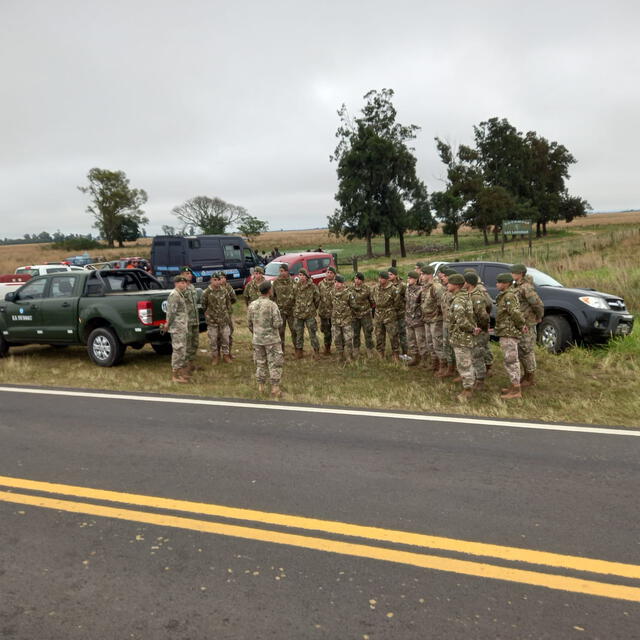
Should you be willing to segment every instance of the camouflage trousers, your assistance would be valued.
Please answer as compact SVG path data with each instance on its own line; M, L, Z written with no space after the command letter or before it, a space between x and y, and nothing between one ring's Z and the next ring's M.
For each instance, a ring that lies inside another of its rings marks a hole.
M407 333L407 329L405 317L404 312L402 315L398 315L397 319L398 335L401 353L405 355L408 351Z
M319 350L319 343L317 335L317 324L315 316L311 316L303 319L299 318L295 318L295 348L302 350L304 346L304 334L305 326L307 327L311 344L314 350Z
M175 370L185 367L188 361L187 356L188 328L184 327L183 329L176 330L171 332L172 355L171 360L172 369Z
M332 325L332 335L335 346L337 352L341 354L346 351L346 357L351 357L353 346L353 329L351 324L339 325L334 322Z
M355 349L359 349L361 344L360 338L361 330L364 335L365 345L367 349L374 349L374 344L372 335L373 333L373 319L370 312L363 316L364 317L354 319L352 323L353 333L353 346Z
M442 328L443 352L443 356L442 360L446 362L449 366L455 364L455 353L453 348L449 340L449 324L444 322Z
M187 362L191 362L195 359L199 342L199 325L189 325L187 334L186 355Z
M520 383L521 372L520 365L518 358L518 338L504 337L500 337L500 345L504 359L504 365L512 385L519 385Z
M493 365L494 360L494 356L490 346L491 342L489 333L488 331L480 333L480 337L483 339L484 349L484 356L483 356L485 367L489 367Z
M425 327L423 323L417 326L413 326L407 325L406 329L407 347L407 353L412 356L419 355L423 358L427 356L427 347L425 333Z
M332 322L330 317L320 317L320 329L323 334L324 338L324 347L330 347L332 342Z
M284 358L280 342L268 345L253 345L254 355L254 361L256 365L256 379L258 383L263 384L269 379L272 385L279 384L282 377Z
M476 379L479 380L484 380L486 376L486 354L489 338L488 332L483 332L478 335L473 335L473 344L471 349L473 365Z
M533 373L536 369L536 365L535 350L537 334L536 325L528 325L528 332L523 334L518 340L518 355L521 366L524 373Z
M471 389L474 385L476 377L472 353L472 347L454 346L452 348L455 354L456 365L459 374L462 379L462 385L464 389Z
M291 335L292 343L295 347L296 342L296 338L295 319L292 314L293 313L288 313L280 309L280 313L282 318L282 324L279 329L279 333L281 341L281 345L284 350L285 344L286 328L288 325Z
M427 351L432 358L437 358L444 362L443 328L442 321L436 320L437 321L425 323L425 342Z
M229 355L230 351L230 343L231 329L230 325L209 324L207 328L207 333L210 343L212 354L215 357L219 351L223 355Z
M385 322L380 320L377 316L374 320L374 326L376 350L381 353L384 353L386 344L386 340L387 334L391 345L392 353L399 353L400 346L398 334L397 321L395 318L389 320Z

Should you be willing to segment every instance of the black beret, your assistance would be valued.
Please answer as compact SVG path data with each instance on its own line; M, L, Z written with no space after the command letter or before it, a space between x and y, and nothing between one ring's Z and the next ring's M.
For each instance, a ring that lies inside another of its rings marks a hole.
M475 272L469 271L464 273L464 280L468 283L472 285L477 285L477 284L479 280L478 276Z
M448 278L448 280L449 284L460 285L464 285L465 281L464 277L460 274L456 272L453 272Z
M511 273L502 273L497 276L496 280L497 282L506 283L512 283L513 279Z
M271 289L272 285L271 281L267 280L265 280L259 284L258 288L261 294L265 294L266 293Z

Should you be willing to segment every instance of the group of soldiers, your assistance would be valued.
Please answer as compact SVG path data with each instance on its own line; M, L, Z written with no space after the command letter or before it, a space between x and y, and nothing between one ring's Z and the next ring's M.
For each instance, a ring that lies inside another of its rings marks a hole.
M247 309L247 323L252 335L257 384L261 393L269 380L272 396L279 397L284 358L286 329L288 325L297 360L303 358L305 332L311 344L314 359L321 358L317 317L323 337L324 355L329 356L333 345L344 366L360 356L362 340L368 357L385 358L388 342L391 360L407 359L407 365L428 367L436 378L452 378L463 385L459 400L469 399L475 390L482 389L493 365L493 355L489 345L490 314L493 302L475 270L467 268L462 275L446 265L436 275L434 267L418 262L403 282L395 267L380 271L376 285L368 286L362 273L356 273L350 283L332 267L328 268L324 278L317 286L304 268L293 278L286 263L280 264L278 277L271 281L265 279L263 268L257 267L243 294ZM198 303L204 310L213 363L232 361L231 345L233 332L232 306L237 296L222 273L215 273L201 297L191 283L189 268L175 278L175 289L169 297L165 330L171 332L173 345L172 380L186 383L196 367L195 358L198 336ZM544 307L523 264L518 264L497 278L498 295L495 334L499 339L510 384L501 394L503 399L521 398L521 388L534 385L536 326L542 319Z

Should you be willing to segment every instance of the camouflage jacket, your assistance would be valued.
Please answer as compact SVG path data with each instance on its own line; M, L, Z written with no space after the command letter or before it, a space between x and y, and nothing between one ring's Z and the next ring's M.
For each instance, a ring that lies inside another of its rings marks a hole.
M544 315L544 304L537 292L530 276L526 276L518 282L514 282L513 286L518 296L518 300L520 305L520 309L525 319L526 325L533 326L540 322Z
M417 284L413 285L407 285L405 293L405 317L406 325L410 327L420 326L424 323L421 302L423 293L423 289L420 285Z
M333 287L331 294L331 306L332 312L331 319L333 325L342 326L346 326L350 325L353 319L353 312L355 305L355 299L350 288L344 287L340 290Z
M166 322L169 333L179 333L187 330L189 323L188 307L192 304L186 293L181 292L177 289L173 289L169 295L167 301Z
M225 326L230 324L230 311L231 303L229 299L229 295L226 287L212 288L210 285L204 292L202 299L202 307L204 311L206 320L208 325L216 325Z
M520 309L517 293L511 285L508 289L499 293L496 300L497 310L496 315L495 334L500 337L505 337L520 338L522 334L522 329L526 324L525 319Z
M335 280L331 281L324 279L317 285L319 296L318 315L322 318L328 318L332 316L332 307L331 309L332 297L331 295L334 288Z
M429 323L440 321L442 320L442 314L441 301L444 291L442 284L435 280L423 286L423 292L421 298L421 304L424 322Z
M443 287L444 290L440 301L442 314L443 324L450 325L450 311L453 294Z
M260 297L260 292L258 287L262 281L258 282L254 277L244 288L243 296L247 305Z
M390 281L392 285L396 288L398 295L396 305L396 311L398 317L405 316L406 309L405 304L406 296L407 284L399 278L394 282Z
M227 282L225 282L225 290L228 292L229 296L229 304L231 305L235 304L237 300L237 296L233 287Z
M273 290L273 298L281 312L291 315L292 314L295 301L295 284L293 279L288 274L284 276L280 275L272 282Z
M282 324L282 319L277 304L267 297L261 297L250 304L247 311L247 321L249 330L252 332L252 341L254 345L268 345L280 343L279 329Z
M188 322L191 326L199 324L199 305L202 294L202 290L197 288L192 284L190 283L185 291L185 296L190 304L187 305L188 316Z
M371 288L365 284L358 286L352 284L349 288L353 295L355 303L353 313L354 319L359 319L371 313L371 310L374 303Z
M295 299L293 313L294 317L300 319L305 319L316 315L319 302L319 295L317 286L309 280L303 286L300 282L296 283L294 291L295 295Z
M477 286L469 293L469 295L472 305L476 326L480 327L484 332L488 331L489 327L492 304L487 299L488 294Z
M466 290L462 289L451 296L452 297L449 319L449 341L452 346L463 347L471 347L473 343L473 331L476 326L476 322L470 297Z
M373 288L373 297L376 308L375 316L376 320L385 323L397 318L398 293L397 288L392 283L388 282L383 288L380 283L376 284Z

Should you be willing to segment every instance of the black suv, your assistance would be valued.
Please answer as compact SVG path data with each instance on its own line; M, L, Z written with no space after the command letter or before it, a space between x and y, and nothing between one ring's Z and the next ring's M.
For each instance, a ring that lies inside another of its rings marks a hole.
M538 342L553 352L560 352L573 343L603 344L614 336L624 336L631 333L635 317L628 313L623 299L617 296L596 291L592 289L581 289L567 288L548 275L534 268L527 267L527 274L532 277L537 291L545 306L544 318L538 326ZM462 274L466 268L474 267L494 300L497 295L496 278L499 273L509 272L510 264L494 262L471 262L431 263L437 270L446 265Z

